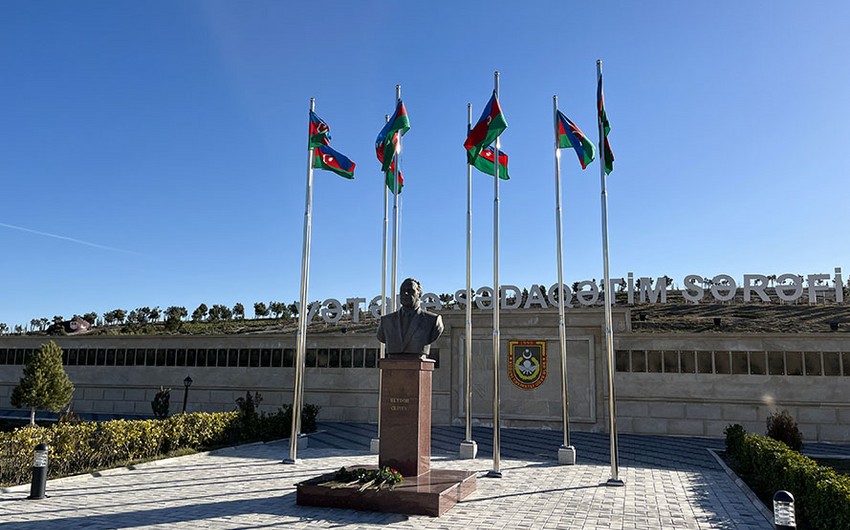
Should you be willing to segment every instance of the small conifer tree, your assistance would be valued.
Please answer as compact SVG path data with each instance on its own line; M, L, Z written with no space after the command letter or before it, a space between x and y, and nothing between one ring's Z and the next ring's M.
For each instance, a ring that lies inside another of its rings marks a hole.
M27 407L31 409L31 424L35 425L35 412L39 409L46 409L57 413L70 402L74 390L74 386L63 369L62 360L62 349L52 341L41 345L40 349L34 352L23 368L23 376L20 380L19 385L14 388L11 397L11 404L18 408Z

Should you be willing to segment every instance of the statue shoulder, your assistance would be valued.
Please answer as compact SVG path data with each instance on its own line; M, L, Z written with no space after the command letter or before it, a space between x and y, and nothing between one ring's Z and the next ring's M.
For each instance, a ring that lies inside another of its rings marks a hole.
M421 310L421 314L428 317L431 320L441 319L441 315L438 314L427 310L422 309L424 310Z

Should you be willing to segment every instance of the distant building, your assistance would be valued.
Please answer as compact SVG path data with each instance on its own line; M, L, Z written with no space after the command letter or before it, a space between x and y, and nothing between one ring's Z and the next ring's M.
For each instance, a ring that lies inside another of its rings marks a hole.
M86 333L91 330L92 324L76 315L73 319L64 321L58 324L54 324L48 327L47 332L49 334L61 334L60 326L64 333L70 335Z

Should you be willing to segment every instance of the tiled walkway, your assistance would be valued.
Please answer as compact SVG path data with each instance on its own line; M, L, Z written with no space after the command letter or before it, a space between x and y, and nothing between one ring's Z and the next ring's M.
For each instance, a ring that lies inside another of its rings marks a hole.
M607 434L575 433L571 440L577 451L577 465L557 466L557 449L562 440L561 432L502 429L501 480L483 477L493 464L488 439L493 432L483 428L473 431L481 449L477 460L459 460L456 454L464 433L462 428L434 428L432 468L478 470L477 491L440 518L297 506L294 483L346 466L376 463L377 457L368 453L368 441L374 434L374 425L320 424L320 432L311 436L308 449L300 451L298 465L280 463L288 454L288 442L255 444L48 482L48 500L26 501L29 486L15 487L0 493L0 529L32 530L63 529L159 528L258 529L356 528L455 529L622 529L626 530L691 529L771 529L772 524L718 464L707 448L722 449L721 440L620 435L620 476L626 487L605 486L610 470Z

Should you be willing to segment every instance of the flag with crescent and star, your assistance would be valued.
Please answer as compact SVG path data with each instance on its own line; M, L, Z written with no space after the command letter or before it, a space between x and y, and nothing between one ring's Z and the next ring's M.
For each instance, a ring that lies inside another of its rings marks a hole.
M507 127L507 123L494 91L481 116L475 125L470 131L464 145L469 154L469 159L474 161L483 149L493 143L496 139Z
M470 160L470 163L479 170L486 174L495 175L494 165L495 153L493 146L489 146L482 150L474 160ZM499 151L499 178L505 180L509 180L508 167L508 155L503 151Z
M603 131L604 157L605 173L610 174L613 170L614 155L612 153L608 139L608 135L610 130L610 126L604 104L604 98L601 72L598 77L597 98L597 103L598 121Z
M322 169L331 171L343 177L350 179L354 179L354 171L356 164L340 153L328 146L324 145L320 145L314 148L313 167L316 169Z
M328 125L312 111L309 112L309 147L317 147L322 145L329 146L331 138Z
M390 191L395 193L395 188L394 184L395 180L395 168L396 162L393 158L399 138L399 131L396 131L392 136L390 143L391 147L385 151L382 147L376 147L376 152L378 160L384 165L384 161L386 156L390 157L389 167L385 170L386 178L386 184ZM398 176L399 188L397 193L401 194L404 184L403 177L401 172L399 169Z
M381 162L383 173L388 171L398 144L399 136L403 136L410 128L410 121L405 107L402 100L398 100L396 109L393 114L379 133L376 139L375 145L377 158Z
M591 141L589 141L580 129L560 111L557 111L558 131L558 148L573 148L576 153L583 170L595 159L595 149Z

